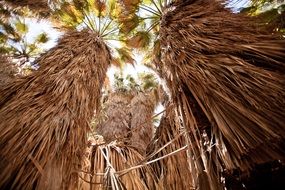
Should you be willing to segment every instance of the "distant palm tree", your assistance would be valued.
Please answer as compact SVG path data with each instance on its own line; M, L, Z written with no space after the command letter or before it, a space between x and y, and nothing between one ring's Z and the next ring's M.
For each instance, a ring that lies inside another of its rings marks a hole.
M135 149L143 155L145 155L147 147L149 144L153 136L154 127L153 122L153 118L155 107L158 101L155 94L158 86L154 76L148 73L144 74L140 73L140 82L136 81L133 77L129 76L125 78L115 75L115 79L114 92L108 94L107 97L108 100L103 104L105 109L102 111L105 116L95 127L96 133L103 136L106 143L114 141L124 142Z

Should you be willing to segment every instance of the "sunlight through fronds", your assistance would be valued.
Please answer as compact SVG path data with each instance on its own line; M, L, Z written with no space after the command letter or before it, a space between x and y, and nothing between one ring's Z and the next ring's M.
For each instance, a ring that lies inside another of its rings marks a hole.
M125 47L125 37L120 31L124 30L124 26L119 23L119 20L123 18L120 16L122 12L122 7L117 1L113 0L75 0L61 3L56 9L55 12L61 21L63 26L70 28L76 28L77 30L81 30L85 28L96 32L100 38L102 38L106 43L112 50L113 56L113 62L115 66L121 66L127 63L133 64L135 61L130 50ZM130 23L131 25L134 23Z

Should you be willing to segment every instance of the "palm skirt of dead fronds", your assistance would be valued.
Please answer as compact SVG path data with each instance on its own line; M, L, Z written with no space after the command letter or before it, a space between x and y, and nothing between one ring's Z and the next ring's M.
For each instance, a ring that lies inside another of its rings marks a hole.
M137 151L135 149L125 145L121 145L118 143L113 141L111 143L103 145L93 144L88 150L86 159L82 168L81 178L78 189L94 190L107 189L117 190L126 189L133 190L131 189L142 190L151 189L156 189L156 179L150 166L148 165L142 167L140 164L143 161L144 157Z
M164 114L156 131L155 136L149 148L148 156L150 160L152 160L166 156L167 157L158 161L153 163L152 166L154 169L156 175L159 180L159 184L163 187L170 190L183 189L194 189L193 185L193 181L195 176L190 171L186 150L187 146L186 147L185 131L180 128L181 127L179 119L175 116L175 112L172 106L167 106L165 115Z
M184 125L190 133L189 142L198 147L197 155L202 158L200 173L211 171L209 164L217 172L225 169L230 170L238 167L241 171L248 170L254 165L284 158L285 154L284 144L285 132L285 125L284 121L285 115L285 42L280 35L265 31L258 21L239 14L233 14L216 1L208 0L195 0L191 1L178 1L165 10L161 23L160 33L162 63L157 65L162 71L168 71L164 75L170 89L179 114L183 119ZM189 151L196 152L191 147ZM203 145L207 144L208 148Z
M130 128L131 118L130 107L129 103L130 103L133 97L133 95L129 93L125 92L121 92L120 91L112 93L108 96L108 100L104 103L106 108L102 111L102 115L106 117L99 120L97 127L96 125L96 133L103 136L106 143L108 143L115 140L122 140L122 141L127 138L130 134Z
M6 56L2 55L0 55L0 90L10 83L17 76L15 76L17 72L17 68L13 64L9 62Z
M106 117L105 120L101 121L96 128L96 133L103 136L106 143L116 140L123 142L134 148L142 154L145 154L146 149L151 140L153 136L153 127L152 118L156 102L151 92L146 93L140 92L114 92L109 95L108 100L105 104L106 109L105 110Z
M29 7L31 10L39 12L39 11L41 12L43 11L48 12L49 8L48 4L48 0L17 0L5 0L5 3L9 3L7 4L9 5L16 8L23 7Z
M94 33L86 30L84 31L67 33L59 42L58 45L40 57L36 62L41 67L28 76L18 79L0 92L0 158L0 168L1 172L0 177L0 189L64 189L76 182L78 169L87 144L87 133L90 128L89 124L95 111L99 106L102 83L104 80L107 68L111 59L109 50L102 40Z

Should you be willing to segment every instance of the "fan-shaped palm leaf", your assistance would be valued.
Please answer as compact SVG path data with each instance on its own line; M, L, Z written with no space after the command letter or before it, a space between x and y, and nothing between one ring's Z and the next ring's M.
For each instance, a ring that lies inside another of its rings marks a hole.
M74 28L78 29L87 28L91 30L96 31L101 38L105 40L105 42L109 47L112 51L113 56L115 65L118 65L119 61L121 66L126 63L130 63L133 64L134 62L131 51L125 47L124 42L124 36L118 32L125 29L118 22L119 19L122 19L121 13L121 8L120 4L116 1L112 0L108 1L104 0L73 0L73 1L61 3L55 12L59 19L62 23L62 25L70 28Z

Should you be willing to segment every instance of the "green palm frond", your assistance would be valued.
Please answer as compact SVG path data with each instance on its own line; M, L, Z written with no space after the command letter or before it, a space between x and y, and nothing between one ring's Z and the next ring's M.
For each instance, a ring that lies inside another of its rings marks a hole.
M39 34L33 39L28 39L29 31L30 30L29 25L27 20L26 22L26 17L13 15L9 19L0 21L0 31L1 29L0 38L0 46L1 52L6 54L10 57L12 57L14 61L18 63L19 65L23 65L36 57L44 51L43 45L47 43L50 39L48 34L44 32Z
M119 1L111 0L73 0L66 2L62 3L55 9L56 16L61 23L61 25L70 29L82 30L82 29L86 28L97 33L100 38L102 38L112 51L113 55L112 63L116 66L120 67L127 63L133 64L135 61L131 52L131 50L125 47L125 37L123 33L126 33L129 28L134 29L137 25L134 21L135 18L123 17L122 6ZM118 21L124 19L129 19L129 23L123 25Z

